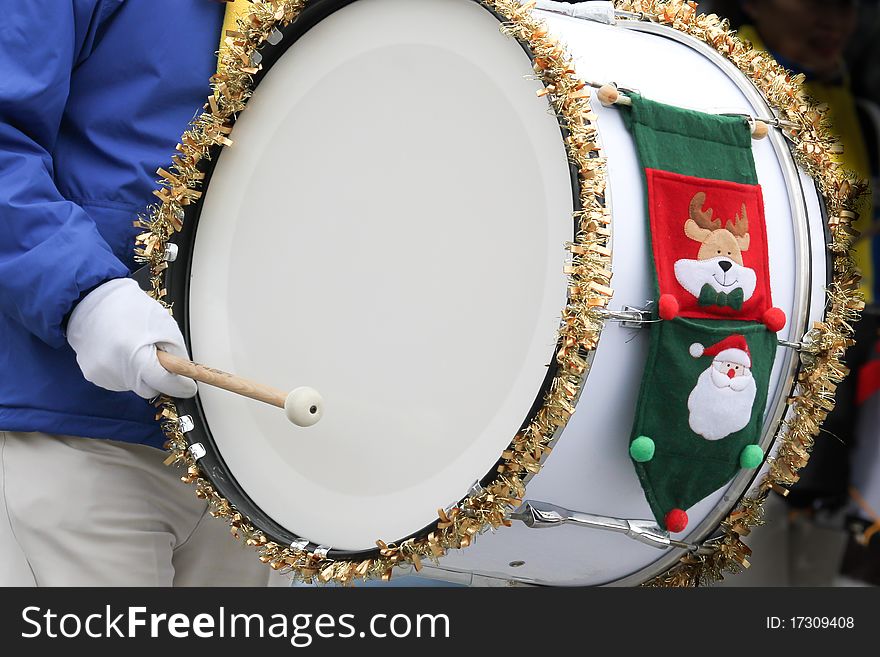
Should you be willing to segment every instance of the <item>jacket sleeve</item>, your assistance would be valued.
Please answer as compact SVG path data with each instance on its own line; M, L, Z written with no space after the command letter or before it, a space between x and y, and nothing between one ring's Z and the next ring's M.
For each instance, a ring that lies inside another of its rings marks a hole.
M102 21L120 0L0 0L0 183L0 310L52 347L66 344L61 322L84 292L107 280L129 275L128 268L116 257L85 210L64 198L56 187L52 155L69 93L71 70L87 56Z

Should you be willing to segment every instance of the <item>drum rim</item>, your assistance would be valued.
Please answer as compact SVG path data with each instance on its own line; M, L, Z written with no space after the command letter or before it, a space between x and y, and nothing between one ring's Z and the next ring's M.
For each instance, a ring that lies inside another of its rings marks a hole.
M831 240L828 246L835 276L827 292L825 321L809 332L801 357L800 394L791 398L793 419L776 437L781 448L769 472L761 479L756 496L742 498L721 525L722 534L711 540L712 555L696 558L686 555L650 585L689 585L720 579L724 573L742 568L750 551L739 539L759 523L763 502L771 490L783 491L797 480L797 471L807 463L813 435L817 434L822 419L833 404L833 386L843 378L842 356L852 333L850 326L864 305L858 297L858 277L850 257L856 203L866 184L835 163L836 142L813 105L807 102L801 89L802 78L792 77L766 54L758 54L731 32L717 16L698 15L694 6L682 0L615 0L616 9L635 13L635 19L666 25L704 41L736 65L793 125L786 136L794 143L796 161L816 183L829 218ZM380 557L373 563L336 562L319 553L298 551L273 543L217 493L203 473L182 430L174 400L162 398L158 403L171 454L167 463L182 462L190 468L184 480L197 485L197 494L210 500L217 515L228 521L234 531L259 551L261 560L276 568L296 570L307 578L348 581L354 577L390 576L392 566L405 563L419 564L420 556L439 556L449 545L430 544L440 552L380 544ZM136 224L146 231L138 236L137 259L150 265L152 294L161 300L164 295L163 270L168 267L162 256L167 241L186 217L180 206L198 198L198 173L189 162L201 162L214 145L226 140L221 121L199 123L199 117L178 148L190 161L160 173L168 182L157 194L162 202ZM267 29L294 19L303 7L303 0L276 0L251 7L253 13L261 13L259 28L247 28L243 45L247 55L266 39ZM540 23L529 14L534 2L521 7L516 0L473 0L504 18L508 34L524 34L526 42L544 43ZM239 84L256 65L238 63L234 67ZM461 548L469 543L469 533L462 533Z
M604 205L604 162L598 145L588 149L592 165L597 167L594 178L582 180L579 175L578 156L568 139L571 133L564 125L574 121L577 114L590 111L586 98L566 102L567 109L555 112L569 160L573 205L571 249L575 266L580 261L583 273L568 273L570 315L588 328L573 345L564 346L559 336L551 364L517 437L542 414L559 413L559 403L569 404L572 410L583 388L601 328L601 321L594 312L606 306L612 294L606 277L596 291L585 286L598 278L594 270L610 270L610 238L577 230L585 196L591 199L593 209L601 209L609 225L609 215ZM187 400L175 399L173 411L168 405L164 410L186 418L185 447L180 456L190 465L192 481L211 488L210 498L217 499L222 508L238 508L242 528L253 524L265 542L302 549L332 562L358 564L388 556L394 564L400 561L401 547L415 540L425 541L430 549L436 547L435 534L450 521L455 522L456 508L440 510L438 518L413 534L399 539L391 547L377 540L378 548L357 551L329 549L299 537L270 518L253 502L235 479L213 440L200 397ZM358 0L313 0L295 20L280 29L284 38L276 45L260 44L261 68L252 76L254 89L273 65L299 37L329 15ZM178 265L167 267L164 286L171 303L188 299L192 248L202 204L197 202L185 207L181 231L170 240L178 245ZM527 469L515 461L523 450L508 459L503 455L514 448L512 443L492 468L472 487L471 495L458 502L459 506L487 495L487 489L499 480L498 468L519 467L520 488L537 472L566 425L557 418L552 422L543 418L540 425L552 427L552 431L543 430L541 461ZM212 145L207 156L199 160L200 187L206 190L222 147L222 143ZM550 390L564 375L570 385L573 374L559 372L574 361L580 366L579 383L563 396ZM500 13L481 0L471 0L496 17L501 24L530 14L521 8L509 14ZM176 316L187 343L191 345L188 312ZM480 530L505 524L504 513L481 525ZM516 39L534 65L536 56L528 43ZM165 429L174 443L179 429L170 421ZM595 121L587 119L582 122L595 134ZM584 287L574 298L570 291L580 283ZM193 464L193 448L201 455ZM599 250L591 251L590 244L598 244ZM592 344L588 350L582 346L588 341ZM571 330L569 336L579 337Z

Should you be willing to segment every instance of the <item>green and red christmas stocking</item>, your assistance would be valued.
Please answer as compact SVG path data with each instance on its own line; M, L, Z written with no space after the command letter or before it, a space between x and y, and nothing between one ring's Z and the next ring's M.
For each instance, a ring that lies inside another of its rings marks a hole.
M674 533L687 528L687 509L731 480L741 468L757 468L765 457L759 444L771 371L778 342L775 334L785 326L785 313L772 305L764 205L756 174L749 127L743 118L705 114L665 105L631 94L632 106L622 108L625 123L633 135L644 174L656 297L655 317L664 320L653 325L650 348L630 442L630 453L647 499L659 524Z

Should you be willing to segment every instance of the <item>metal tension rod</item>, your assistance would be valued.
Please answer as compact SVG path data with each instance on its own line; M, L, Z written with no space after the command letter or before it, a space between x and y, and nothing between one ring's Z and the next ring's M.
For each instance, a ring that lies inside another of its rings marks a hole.
M633 520L603 516L569 510L546 502L531 500L526 500L520 507L510 514L510 519L522 521L527 527L537 529L556 527L566 524L621 533L638 542L660 549L666 549L671 547L683 549L696 553L703 553L711 551L699 545L673 539L652 520Z
M629 328L642 328L646 325L660 321L660 320L651 319L651 314L649 310L632 306L625 305L622 310L615 310L603 308L596 309L596 313L605 321L618 322L623 326ZM791 349L799 352L804 350L806 344L804 341L796 342L780 339L777 344L781 347Z

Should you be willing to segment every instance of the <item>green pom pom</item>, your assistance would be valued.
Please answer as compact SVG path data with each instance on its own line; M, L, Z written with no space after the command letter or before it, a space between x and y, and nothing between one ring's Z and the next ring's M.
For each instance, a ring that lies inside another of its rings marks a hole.
M747 445L742 451L740 455L740 466L744 469L754 469L761 465L764 458L764 451L757 445Z
M653 440L646 436L638 436L630 445L630 454L633 460L640 463L648 462L653 458L655 451L655 444Z

